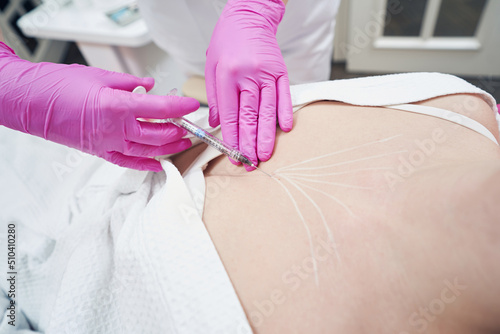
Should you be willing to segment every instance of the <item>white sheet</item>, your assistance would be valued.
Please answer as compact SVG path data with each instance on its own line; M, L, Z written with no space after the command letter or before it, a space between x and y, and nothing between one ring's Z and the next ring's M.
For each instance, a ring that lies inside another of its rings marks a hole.
M49 333L250 333L251 329L232 286L201 219L205 187L202 168L219 153L209 149L204 151L182 178L171 163L165 160L161 163L166 173L151 173L126 170L90 156L82 155L71 149L0 127L0 177L2 188L0 195L1 238L4 246L7 222L16 222L18 241L17 265L18 275L17 288L18 321L22 322L21 309L33 328ZM345 80L292 87L293 102L297 108L316 100L337 100L359 105L384 105L413 102L437 96L455 93L478 93L496 111L496 104L490 95L456 77L431 73L423 74L418 73ZM0 326L0 333L10 333L12 329L4 318ZM6 292L6 280L0 280L0 287ZM6 261L1 261L2 271L6 272ZM7 303L5 296L0 295L0 303Z

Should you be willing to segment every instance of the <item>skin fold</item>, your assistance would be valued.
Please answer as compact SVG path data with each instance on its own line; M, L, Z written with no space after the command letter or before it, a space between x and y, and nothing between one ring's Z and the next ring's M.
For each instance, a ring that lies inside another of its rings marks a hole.
M500 238L498 197L500 193L500 148L485 137L459 125L433 117L383 108L360 107L334 102L318 102L298 111L294 116L294 130L288 134L278 131L274 156L259 167L274 175L274 179L256 171L249 173L220 157L210 162L205 172L207 189L203 219L233 284L255 333L499 333L500 321L499 280ZM476 120L488 128L498 139L498 132L493 114L484 101L473 95L456 95L432 99L421 103L454 111ZM203 147L199 146L175 157L174 162L182 171Z

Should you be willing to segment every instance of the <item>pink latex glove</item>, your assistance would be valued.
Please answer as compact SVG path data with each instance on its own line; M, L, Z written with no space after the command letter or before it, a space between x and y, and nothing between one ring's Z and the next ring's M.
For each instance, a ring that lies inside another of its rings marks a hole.
M276 117L278 117L280 128L284 131L290 131L293 124L293 115L288 74L276 37L277 28L285 11L285 6L281 0L228 0L215 28L207 52L207 58L205 71L208 101L210 109L210 125L214 127L220 124L223 138L226 143L238 149L254 163L267 160L271 157L274 147L276 131Z
M162 124L138 122L136 118L148 118L159 119L182 116L198 109L200 104L194 99L174 96L141 95L130 93L135 87L141 85L150 90L154 84L153 78L138 78L134 76L80 65L67 65L48 63L34 63L18 58L8 46L0 42L0 124L10 128L34 135L96 155L118 165L140 170L162 171L160 163L151 157L179 152L189 147L191 143L189 139L181 139L186 132L172 124Z

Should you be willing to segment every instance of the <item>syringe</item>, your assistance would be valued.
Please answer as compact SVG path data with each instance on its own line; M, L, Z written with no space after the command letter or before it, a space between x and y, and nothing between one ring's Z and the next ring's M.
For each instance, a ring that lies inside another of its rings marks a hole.
M260 169L248 158L238 150L230 146L214 136L207 131L199 127L185 118L180 117L178 118L172 118L157 120L137 119L141 121L153 121L159 123L171 123L186 130L210 146L234 160L254 168L271 177L271 175ZM138 86L132 92L143 94L147 92L144 87Z
M194 124L188 120L184 118L180 117L181 118L171 118L166 120L186 130L210 146L234 160L257 169L269 176L272 177L271 175L258 168L250 159L245 156L238 150L230 146L217 138L208 132Z

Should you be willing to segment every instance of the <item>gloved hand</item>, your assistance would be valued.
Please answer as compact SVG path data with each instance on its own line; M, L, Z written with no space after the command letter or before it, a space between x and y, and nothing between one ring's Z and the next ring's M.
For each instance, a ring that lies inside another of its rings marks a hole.
M173 124L163 124L139 122L136 118L148 118L159 119L182 116L198 109L200 104L194 99L174 96L141 95L130 93L139 84L149 90L154 86L153 78L138 78L131 75L106 71L101 69L78 65L67 65L48 63L34 63L18 58L8 46L0 42L0 124L10 128L34 135L96 155L118 165L140 170L162 171L160 163L151 157L179 152L191 146L190 139L181 139L187 133Z
M288 75L281 52L276 39L276 32L285 10L285 6L281 0L228 0L215 28L207 52L205 75L210 113L209 122L212 128L220 124L223 138L226 143L238 149L257 165L258 160L266 161L271 157L274 147L276 131L276 116L283 131L290 131L293 124L293 116ZM252 167L245 166L248 171Z

